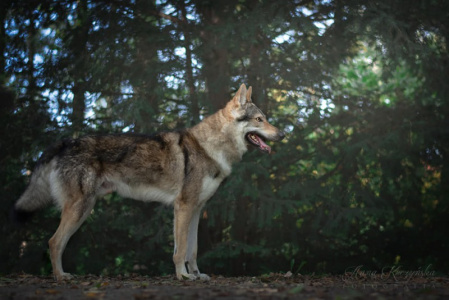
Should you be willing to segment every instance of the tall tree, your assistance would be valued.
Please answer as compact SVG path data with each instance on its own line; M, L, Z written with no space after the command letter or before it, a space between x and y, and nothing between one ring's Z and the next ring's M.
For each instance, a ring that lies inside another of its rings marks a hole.
M190 108L192 118L194 125L200 121L200 109L197 94L195 87L195 81L193 71L193 55L191 47L192 47L192 34L191 30L192 26L188 23L187 14L186 3L182 1L178 4L179 6L181 19L180 19L182 26L182 31L184 38L184 46L186 58L185 67L185 77L186 85L188 89L190 104Z
M230 47L236 43L238 39L233 39L234 25L230 20L231 19L236 5L236 1L230 1L221 0L213 2L194 1L195 7L201 20L201 27L198 31L201 45L197 51L197 55L201 58L202 66L202 77L205 81L207 86L207 101L206 105L212 111L222 108L229 99L230 87Z
M76 8L73 23L69 25L70 27L68 50L70 51L70 56L73 61L74 62L70 71L73 77L73 82L72 91L73 95L72 106L72 113L71 118L74 134L77 137L84 128L84 123L86 107L86 102L85 95L88 90L87 85L87 77L89 57L88 52L89 32L92 25L92 20L90 16L90 10L88 1L78 1Z

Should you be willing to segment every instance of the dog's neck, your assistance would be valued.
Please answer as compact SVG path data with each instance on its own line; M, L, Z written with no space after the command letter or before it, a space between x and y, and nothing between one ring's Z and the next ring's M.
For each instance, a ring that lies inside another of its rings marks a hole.
M232 164L241 160L244 153L247 152L247 147L243 137L236 135L234 126L238 126L233 121L229 122L229 118L224 108L212 115L207 117L203 121L191 128L189 130L197 140L199 144L203 147L207 154L217 162L226 176L230 174Z

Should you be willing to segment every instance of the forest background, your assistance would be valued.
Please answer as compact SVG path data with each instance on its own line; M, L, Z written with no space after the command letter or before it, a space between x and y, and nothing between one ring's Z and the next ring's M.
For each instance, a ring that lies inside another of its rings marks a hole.
M205 273L229 275L251 275L271 272L318 273L341 273L356 265L374 271L394 266L412 270L434 270L447 275L449 267L449 2L443 0L391 1L322 0L183 0L34 1L2 0L0 6L0 70L1 92L0 129L0 235L0 274L25 271L36 274L51 273L47 242L59 223L59 213L54 207L40 211L28 226L17 228L9 221L9 211L25 188L38 157L49 144L60 139L93 133L120 132L152 133L191 126L223 106L242 83L253 86L253 101L267 113L271 122L288 133L284 142L274 144L271 156L251 150L204 208L199 229L199 263ZM72 273L113 275L134 272L151 275L172 274L172 209L163 205L123 199L113 193L99 201L88 220L70 242L64 256L65 269Z

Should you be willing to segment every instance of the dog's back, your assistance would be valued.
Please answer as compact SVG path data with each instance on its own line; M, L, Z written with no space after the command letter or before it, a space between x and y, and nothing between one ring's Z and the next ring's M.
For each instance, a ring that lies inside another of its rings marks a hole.
M68 139L53 145L42 154L32 175L28 187L15 205L15 218L19 221L23 220L34 211L52 202L62 208L71 194L80 194L84 196L100 196L115 191L125 196L143 200L149 196L149 191L140 192L146 195L138 195L139 184L151 185L153 182L161 191L165 185L163 180L169 172L173 177L177 170L176 158L181 153L177 153L173 145L175 133L164 133L154 136L121 134L117 135L87 136L76 139ZM167 193L159 191L160 195L151 200L167 201ZM172 202L175 196L169 197L168 202ZM138 190L128 187L132 185Z

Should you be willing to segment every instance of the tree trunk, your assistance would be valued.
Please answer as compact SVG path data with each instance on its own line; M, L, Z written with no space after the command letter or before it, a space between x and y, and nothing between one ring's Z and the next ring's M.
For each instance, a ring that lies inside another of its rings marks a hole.
M91 23L88 10L87 1L79 1L77 8L77 21L74 26L71 46L74 62L72 73L73 86L72 90L73 96L71 121L72 121L73 136L77 137L84 128L84 121L86 105L85 102L85 94L86 90L85 75L87 68L88 53L86 48L89 35L89 30Z
M158 65L158 56L157 51L160 46L154 43L153 38L159 33L156 25L158 17L153 15L156 10L154 1L136 1L136 8L137 18L154 18L154 21L148 21L144 22L145 26L143 28L140 20L138 24L141 28L136 34L136 58L134 67L135 81L133 85L135 89L137 97L133 100L138 102L139 115L139 119L135 121L135 131L144 133L157 131L159 126L157 119L159 112L159 102L158 95L156 91L159 85L158 76L158 70L154 67Z
M81 83L76 83L72 89L73 96L72 109L72 119L73 137L78 137L80 133L84 127L84 116L86 107L85 102L84 92L84 88Z
M248 69L248 85L252 86L252 98L255 104L263 111L268 114L267 98L265 95L265 89L263 77L264 73L263 66L264 63L262 57L262 47L258 45L260 44L256 36L256 41L250 47L250 65Z
M26 44L27 42L27 56L28 60L27 65L27 78L28 82L27 95L33 98L37 93L36 88L37 90L36 77L35 79L34 57L36 53L36 36L37 30L35 27L33 12L31 10L29 13L29 21L30 23L28 27L28 34Z
M229 5L227 2L217 2L217 5L211 6L197 6L199 12L203 20L204 28L200 35L202 43L202 49L201 53L203 64L203 75L206 82L208 98L206 104L212 113L224 106L230 98L230 73L228 43L232 43L232 41L225 42L222 37L226 29L223 17L219 14L224 12L224 6Z
M6 78L5 79L6 63L5 57L6 43L6 35L5 24L7 12L9 8L9 1L2 1L0 4L0 75L0 84L3 84Z
M186 52L186 84L188 88L189 92L190 108L193 125L199 123L200 111L198 100L195 89L193 73L192 58L192 52L190 47L191 43L191 38L190 29L188 28L186 7L184 1L180 1L180 7L183 24L184 41L185 45L184 45Z

